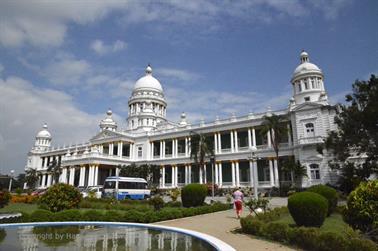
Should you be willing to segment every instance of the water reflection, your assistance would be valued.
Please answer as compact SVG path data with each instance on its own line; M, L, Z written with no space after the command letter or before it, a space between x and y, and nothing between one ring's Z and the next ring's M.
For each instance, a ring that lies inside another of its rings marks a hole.
M175 232L165 231L143 228L122 226L118 227L82 226L49 226L47 227L27 227L9 228L5 230L7 234L4 240L0 245L0 250L23 250L27 251L42 250L110 250L114 251L119 250L137 250L145 251L160 250L189 251L193 250L200 251L216 250L211 246L205 242L187 235L181 234Z

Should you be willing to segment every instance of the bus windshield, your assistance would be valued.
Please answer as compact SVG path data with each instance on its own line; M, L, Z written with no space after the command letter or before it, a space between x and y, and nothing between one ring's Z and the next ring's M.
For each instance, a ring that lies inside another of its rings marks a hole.
M104 184L104 189L115 189L116 185L116 181L106 181Z

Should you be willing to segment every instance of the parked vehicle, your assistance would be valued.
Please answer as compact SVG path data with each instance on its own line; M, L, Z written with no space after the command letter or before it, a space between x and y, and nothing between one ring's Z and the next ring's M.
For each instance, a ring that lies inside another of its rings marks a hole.
M105 179L104 185L104 197L113 197L118 200L129 199L136 199L134 200L149 198L151 193L151 192L147 187L147 181L142 178L124 177L112 176Z
M35 190L30 194L34 196L39 196L44 194L47 190L48 189L36 189L38 190Z
M81 193L83 197L83 198L90 197L92 192L94 198L100 198L102 197L103 187L101 186L95 186L93 187L88 187L82 190Z

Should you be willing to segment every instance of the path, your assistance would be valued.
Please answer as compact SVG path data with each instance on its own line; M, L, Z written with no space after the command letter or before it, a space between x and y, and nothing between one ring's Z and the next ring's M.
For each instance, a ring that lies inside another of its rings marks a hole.
M238 251L258 251L262 250L267 251L271 251L295 250L288 247L281 245L278 243L274 243L258 239L254 237L242 234L231 233L231 231L237 228L240 228L239 220L237 219L233 210L228 210L209 214L201 215L190 217L167 221L156 223L154 224L183 228L205 233L213 236L227 243L233 247ZM247 214L244 209L243 215Z

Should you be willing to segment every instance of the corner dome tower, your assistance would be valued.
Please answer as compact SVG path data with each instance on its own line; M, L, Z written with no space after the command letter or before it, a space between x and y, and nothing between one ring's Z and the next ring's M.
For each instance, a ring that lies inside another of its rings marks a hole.
M157 124L163 121L166 121L166 109L167 105L164 94L163 89L160 83L157 79L152 76L152 68L149 64L145 70L145 75L136 81L133 89L132 94L128 102L129 109L128 116L127 120L128 128L132 130L141 129L145 131L149 131L154 128L155 128Z
M100 127L101 131L105 130L116 131L117 127L117 123L113 120L112 115L112 110L109 108L106 114L107 114L107 117L105 119L101 120L99 127Z
M293 105L297 105L301 104L305 102L323 102L327 103L327 98L325 90L323 81L324 77L322 72L320 68L316 65L310 62L308 52L302 51L300 55L300 63L294 71L291 81L293 88L293 99L290 103Z
M51 142L52 138L50 132L46 129L48 129L46 122L43 126L43 129L37 133L35 143L35 149L38 150L44 150L51 146Z

